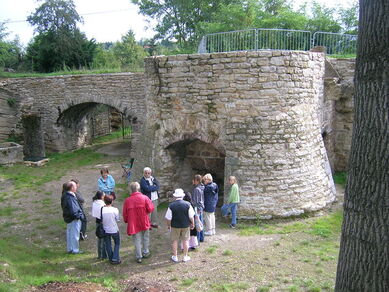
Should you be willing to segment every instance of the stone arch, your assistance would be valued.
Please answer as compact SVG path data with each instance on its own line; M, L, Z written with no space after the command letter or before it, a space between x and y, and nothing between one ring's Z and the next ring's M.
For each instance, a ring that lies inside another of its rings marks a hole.
M167 154L169 161L167 171L169 171L171 179L172 189L179 187L187 191L191 190L192 186L192 179L195 174L199 174L203 175L207 173L211 173L215 182L219 185L219 205L223 203L224 186L225 176L225 158L226 156L224 146L216 139L203 134L189 133L176 134L175 138L167 140L168 145L164 148Z
M90 100L82 98L74 101L69 101L62 104L57 107L58 113L55 122L54 128L57 134L57 138L55 142L60 141L55 148L62 147L56 150L67 150L79 148L91 143L92 139L95 137L110 133L112 129L118 128L122 126L131 126L133 134L137 135L140 130L140 120L138 116L135 116L135 112L131 109L119 102L104 100L97 98ZM112 123L114 119L117 123Z

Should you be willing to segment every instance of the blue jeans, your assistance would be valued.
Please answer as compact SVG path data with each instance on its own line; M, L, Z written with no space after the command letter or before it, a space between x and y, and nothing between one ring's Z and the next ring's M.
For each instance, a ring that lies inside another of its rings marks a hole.
M107 255L105 247L104 238L100 238L96 237L97 239L97 250L98 258L101 259L106 259L107 257ZM98 224L97 222L96 225Z
M66 238L67 242L67 252L70 253L78 253L79 251L79 241L81 225L81 220L73 220L73 221L67 224Z
M117 233L111 234L108 233L106 237L104 237L104 241L107 254L110 261L120 261L119 251L120 247L120 235L118 231ZM114 243L114 249L112 252L112 245L111 238L113 239Z
M203 242L204 240L204 230L200 231L202 232L197 232L197 236L198 242ZM201 222L203 225L204 226L203 210L198 210L199 218Z
M230 203L228 204L224 204L221 208L222 216L227 216L230 212L231 214L232 219L231 223L232 225L236 225L237 206L239 204L235 203Z

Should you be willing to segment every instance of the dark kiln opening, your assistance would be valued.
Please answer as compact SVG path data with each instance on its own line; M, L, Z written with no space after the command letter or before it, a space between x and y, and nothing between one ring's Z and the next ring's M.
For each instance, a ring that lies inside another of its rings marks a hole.
M187 140L183 140L172 144L167 148L172 158L174 167L172 169L172 184L174 188L178 187L182 188L186 191L190 191L192 188L192 179L195 174L203 175L209 172L213 177L214 182L219 186L219 204L222 204L224 191L224 176L225 154L220 151L210 144L201 141L197 139L189 139Z

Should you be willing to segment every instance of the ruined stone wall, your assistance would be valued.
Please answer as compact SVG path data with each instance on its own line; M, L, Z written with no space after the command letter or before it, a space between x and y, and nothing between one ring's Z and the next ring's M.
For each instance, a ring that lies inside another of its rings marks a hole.
M354 114L354 82L353 82L355 67L355 59L334 59L328 58L329 61L338 74L338 76L334 90L327 90L326 95L328 100L333 100L335 112L333 122L333 127L334 135L333 139L334 147L333 154L334 152L334 171L346 171L348 165L349 155L351 147L352 129Z
M211 145L221 153L225 154L225 176L234 175L239 179L241 193L240 216L269 218L275 216L290 216L320 209L335 199L334 189L321 133L321 127L318 116L319 96L323 94L324 55L320 53L280 51L261 51L187 55L150 58L146 60L146 72L148 76L147 94L148 122L144 129L145 136L140 140L144 147L138 153L137 157L156 170L156 174L162 184L162 195L179 186L171 182L171 178L175 173L174 157L169 153L169 147L180 141L191 141L198 140Z
M105 104L115 108L130 118L136 117L137 123L142 123L146 112L144 100L144 86L145 82L143 73L120 73L118 74L81 75L58 76L39 78L26 78L4 79L0 81L0 107L1 111L7 110L7 106L3 105L8 96L14 96L20 103L12 119L5 117L4 121L0 119L0 136L4 137L14 130L20 134L24 131L20 126L21 116L33 114L41 117L46 148L57 151L61 151L73 149L83 146L91 135L87 119L82 119L96 104ZM67 120L68 126L58 123L59 118L67 112L69 113ZM8 116L12 116L12 109L8 109ZM135 129L139 130L139 126L135 125ZM72 108L76 109L71 113ZM80 136L81 132L85 137Z

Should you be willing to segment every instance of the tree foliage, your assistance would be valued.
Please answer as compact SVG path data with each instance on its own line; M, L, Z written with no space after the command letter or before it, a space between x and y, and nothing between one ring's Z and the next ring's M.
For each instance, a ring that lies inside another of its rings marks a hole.
M135 36L132 30L130 30L122 37L120 42L116 42L113 47L113 52L115 56L119 62L122 68L139 68L143 67L143 60L147 55L144 49L136 43Z
M8 35L7 29L4 23L0 23L0 68L3 69L13 69L13 70L17 69L20 64L22 60L22 47L18 38L16 38L12 41L8 41L5 39Z
M28 17L28 21L34 26L37 34L27 48L27 56L26 60L34 71L47 72L58 70L63 70L69 68L81 68L90 66L96 50L96 45L94 40L88 40L85 35L77 27L77 23L81 22L82 20L75 8L73 0L45 0L36 10L35 12Z

